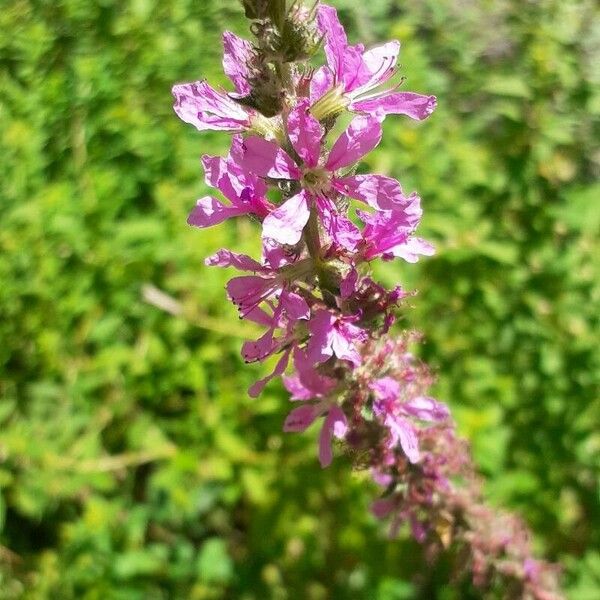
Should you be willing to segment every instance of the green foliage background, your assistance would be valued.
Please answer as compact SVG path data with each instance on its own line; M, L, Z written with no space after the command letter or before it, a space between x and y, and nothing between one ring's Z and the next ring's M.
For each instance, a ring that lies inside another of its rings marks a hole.
M264 369L244 366L237 351L246 330L224 298L225 273L203 267L202 258L223 245L253 251L255 230L244 221L200 233L184 225L187 212L204 190L198 156L225 151L227 136L203 135L178 121L171 110L170 84L204 77L225 84L220 68L220 32L228 27L243 35L247 27L234 0L4 0L0 15L0 599L277 599L374 598L380 600L478 598L471 590L448 584L443 565L431 570L409 540L390 541L366 510L373 491L363 475L351 473L343 458L322 473L315 458L315 434L282 436L281 424L288 407L280 386L272 385L260 400L249 400L244 390ZM462 433L470 439L492 503L518 510L533 527L538 551L565 564L565 584L572 600L595 600L600 594L599 422L600 206L600 20L593 0L371 0L367 2L335 1L355 40L401 39L406 89L437 94L440 108L420 126L399 117L385 121L386 140L365 167L393 175L422 195L426 213L422 233L436 242L438 255L415 266L387 265L379 277L421 290L403 324L425 332L424 356L440 372L436 395L451 403ZM182 316L173 316L144 301L143 288L153 284L181 302Z

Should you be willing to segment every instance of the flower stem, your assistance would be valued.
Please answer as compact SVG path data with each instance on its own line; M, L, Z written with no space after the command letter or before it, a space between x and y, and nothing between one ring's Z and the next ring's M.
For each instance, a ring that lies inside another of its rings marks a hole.
M315 209L311 208L310 214L308 222L304 231L305 239L308 251L316 266L318 268L321 261L321 246L319 230L318 216Z

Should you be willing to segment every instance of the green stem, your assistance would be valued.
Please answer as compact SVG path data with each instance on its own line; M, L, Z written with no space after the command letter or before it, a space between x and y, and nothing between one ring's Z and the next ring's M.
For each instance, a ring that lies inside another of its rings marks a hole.
M327 263L322 260L321 251L321 243L319 231L319 219L315 208L311 208L309 219L304 231L304 236L307 248L314 267L314 271L317 276L318 286L325 302L329 305L335 306L334 296L337 292L336 288L335 277L332 278L332 272Z
M309 219L304 232L307 247L309 254L315 263L315 265L318 271L321 261L321 248L318 217L315 209L311 208Z

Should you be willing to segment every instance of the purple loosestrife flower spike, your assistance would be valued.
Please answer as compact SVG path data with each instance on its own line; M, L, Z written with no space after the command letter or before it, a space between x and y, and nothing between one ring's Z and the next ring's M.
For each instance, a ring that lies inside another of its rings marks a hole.
M382 493L372 506L374 516L389 519L392 535L405 523L432 559L452 546L466 558L461 564L476 586L488 591L498 582L507 599L560 600L556 569L532 557L526 530L517 518L487 508L465 443L458 438L448 408L428 394L434 377L410 350L418 341L417 334L392 330L398 308L409 293L399 286L389 290L372 278L371 262L399 258L411 263L435 253L432 245L415 234L422 216L421 199L415 192L406 194L397 180L385 174L355 174L358 163L382 141L382 121L391 113L424 120L436 107L436 97L400 91L391 85L401 44L394 41L369 49L350 43L333 7L321 4L312 10L295 1L288 10L284 1L243 0L256 39L251 42L225 31L223 69L235 88L231 93L215 89L204 81L173 86L176 115L201 131L211 129L233 133L230 150L226 157L206 156L202 158L206 184L221 194L202 197L188 215L188 224L201 228L220 224L231 217L253 219L263 250L257 259L224 248L206 259L206 265L238 270L225 287L241 318L261 326L263 334L241 346L245 362L271 362L271 371L251 386L248 393L256 398L270 381L281 377L294 405L283 422L284 432L303 432L319 421L318 458L323 469L331 464L337 451L345 454L355 469L368 469ZM323 38L326 64L316 70L303 63L313 54L317 38ZM346 128L336 138L332 135L337 118L345 111L353 113ZM360 202L362 210L354 211L352 200Z

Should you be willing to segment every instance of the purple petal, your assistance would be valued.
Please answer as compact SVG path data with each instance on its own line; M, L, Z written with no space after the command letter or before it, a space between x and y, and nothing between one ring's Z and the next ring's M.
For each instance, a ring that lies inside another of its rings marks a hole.
M351 252L355 250L363 238L358 228L346 217L336 212L328 213L327 218L324 218L324 224L329 234L337 246L339 246Z
M300 240L302 233L304 227L308 221L310 213L306 193L303 189L302 191L289 199L266 217L263 223L263 230L262 234L264 238L268 238L282 244L294 245Z
M309 111L309 99L301 99L296 106L290 113L287 121L289 138L294 148L306 165L310 168L316 167L319 159L322 138L325 132L319 121L312 116Z
M334 317L327 310L317 310L309 322L308 326L311 336L307 345L306 354L307 361L311 364L316 364L324 362L333 355L332 341Z
M382 117L389 114L399 114L406 115L417 120L422 120L428 117L434 110L437 104L437 100L435 96L428 96L410 92L389 92L364 100L359 100L352 103L349 107L353 111L376 115Z
M218 189L232 204L236 204L241 194L247 185L260 181L256 176L251 183L244 180L244 172L239 166L224 158L217 156L204 155L202 158L202 163L205 173L205 180L206 184Z
M362 362L361 357L356 348L353 340L346 337L335 329L332 332L332 350L339 359L350 361L357 368Z
M254 398L260 395L267 383L268 383L273 379L283 374L287 366L289 359L290 350L286 350L283 354L276 365L273 372L264 378L254 383L248 390L249 395Z
M415 463L419 461L420 455L418 447L418 440L414 426L408 420L398 416L389 415L386 420L386 424L389 428L394 442L399 442L402 449L410 462Z
M393 477L388 473L383 472L373 469L371 472L373 480L379 485L383 487L387 487L393 482Z
M349 92L364 85L373 75L363 59L364 46L360 45L348 45L347 37L338 17L337 12L332 6L320 5L317 19L319 29L325 38L324 47L328 65L335 74L335 82L342 83L345 91Z
M223 70L235 86L236 90L239 95L246 96L251 92L251 88L248 82L249 76L249 70L248 66L251 62L253 58L253 48L251 43L241 38L229 31L223 32L223 45L224 49L223 62Z
M321 398L331 391L335 387L336 383L333 379L321 375L312 369L311 373L312 377L306 373L301 376L298 374L284 378L284 384L287 390L292 394L290 400L295 401L301 400L305 401L317 398Z
M307 372L314 370L314 362L309 360L305 352L303 352L300 348L296 347L294 350L294 365L296 370L299 374ZM317 312L311 321L313 321L312 327L315 328L315 319L320 319L321 315ZM325 310L320 312L326 312Z
M370 75L369 79L358 89L353 90L354 94L358 94L371 89L380 85L389 79L395 73L395 67L400 49L400 43L397 41L391 41L384 44L380 45L368 50L362 54L362 59L364 66Z
M189 214L187 220L188 224L196 227L203 228L219 224L229 218L239 216L247 213L246 209L226 205L212 197L208 196L198 200L196 205Z
M263 236L262 241L262 253L263 261L272 269L278 269L290 263L290 258L282 245L271 239Z
M233 267L241 271L268 272L268 270L258 262L246 255L232 252L226 249L222 249L205 259L205 264L208 266L229 267Z
M219 156L203 155L201 160L205 173L205 180L206 184L214 188L220 189L219 186L219 182L224 176L228 174L228 167L226 159ZM230 199L227 193L223 192L226 196Z
M421 238L415 237L409 237L406 242L395 247L390 250L390 254L396 257L401 258L410 263L416 263L421 255L428 256L433 256L435 253L435 248L429 243Z
M300 295L287 291L281 293L280 301L280 305L290 320L295 321L301 319L308 319L310 316L310 309L306 301Z
M387 210L404 209L411 202L411 198L405 196L403 192L400 183L395 179L387 176L370 174L368 175L357 175L334 180L333 184L336 190L350 197L363 201L373 208L381 210Z
M257 324L270 328L274 327L273 317L268 314L265 310L259 307L256 307L246 312L244 318Z
M334 436L340 439L344 438L348 430L347 419L344 413L341 408L335 405L330 408L327 419L330 423Z
M334 86L334 76L330 68L326 66L321 66L312 76L310 84L310 100L312 105L323 96L328 91Z
M357 211L358 215L366 224L363 230L363 237L367 245L363 255L368 261L376 256L383 256L384 258L399 257L409 262L416 262L420 255L434 255L434 249L430 244L419 238L411 237L421 212L418 196L413 196L411 204L401 211L381 211L373 214Z
M314 368L314 363L311 362L303 351L296 347L294 351L294 365L297 371L298 383L302 388L310 393L310 398L322 397L331 392L335 387L337 383L335 379L321 374Z
M263 360L275 351L275 346L273 338L273 329L268 329L257 341L249 340L245 342L242 347L241 354L245 362L249 363Z
M358 216L367 224L364 235L368 238L372 235L379 241L379 245L385 244L395 239L402 240L417 227L421 218L423 212L421 208L421 199L415 192L407 198L407 202L402 206L395 206L393 210L379 210L374 213L370 213L362 211L357 211Z
M252 309L274 293L278 287L278 285L273 278L268 278L256 276L242 276L232 278L227 284L226 288L230 299L238 307L243 317L245 312Z
M286 417L283 428L284 432L301 432L306 430L314 421L319 414L319 412L315 406L311 405L303 405L292 410Z
M314 392L303 384L298 374L297 374L283 378L283 382L286 389L291 395L290 401L304 401L312 399L316 397Z
M274 142L255 136L247 138L244 142L241 155L241 166L262 177L268 177L278 179L299 179L301 175L300 171L287 153Z
M327 5L320 5L318 10L317 19L318 28L321 34L325 36L324 48L328 64L333 70L337 74L341 73L344 58L348 45L347 37L343 27L339 20L336 9Z
M356 162L378 145L382 136L382 131L381 124L378 119L371 117L363 116L359 116L354 118L345 132L343 132L333 146L326 165L327 170L333 171L350 165Z
M238 157L242 154L243 138L239 135L234 135L229 153L226 158L206 155L201 158L205 172L205 180L207 184L220 190L230 201L234 206L250 204L242 199L249 194L247 190L251 190L251 203L257 214L261 215L261 209L268 208L269 204L265 198L267 187L262 179L242 168L238 163ZM255 199L261 199L257 208Z
M363 48L360 44L353 46L348 46L344 54L341 68L341 72L336 74L336 80L342 83L343 89L350 97L364 89L373 76L365 64L362 55Z
M325 229L335 244L351 252L354 251L362 240L362 236L358 228L345 216L339 213L334 203L329 199L323 196L318 196L316 200L318 211Z
M238 195L245 188L250 187L254 189L256 194L264 196L267 191L267 186L263 180L255 174L246 169L241 166L241 158L244 152L244 139L242 135L237 134L232 137L232 143L226 161L226 169L228 173L234 181L238 182Z
M400 395L400 385L398 381L391 377L382 377L384 378L376 379L369 384L369 388L375 393L376 398L381 400L394 401L398 399Z
M185 122L193 125L199 130L215 130L237 132L245 131L250 125L250 119L249 112L232 100L226 95L214 89L204 81L192 82L194 83L181 84L173 86L172 91L175 100L174 109L178 116Z
M345 415L339 407L335 405L331 407L322 427L319 438L319 460L323 469L331 464L333 456L331 444L332 437L343 438L347 430L347 420Z
M442 421L448 418L450 414L447 406L438 402L432 398L424 396L420 396L410 400L402 405L403 412L422 420L435 422L436 421Z
M356 269L352 268L346 276L342 280L340 284L340 294L342 299L348 299L353 295L357 288L358 277L358 273Z

